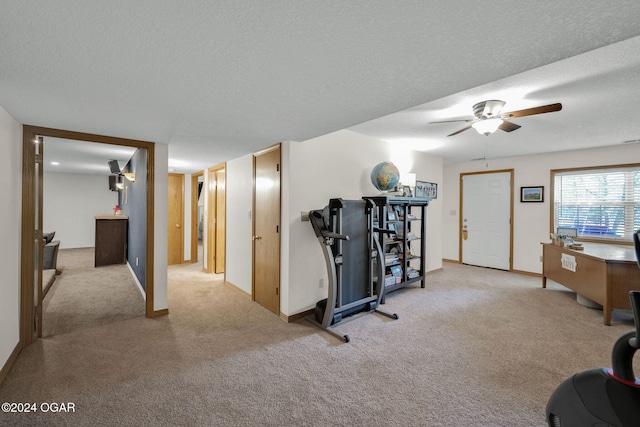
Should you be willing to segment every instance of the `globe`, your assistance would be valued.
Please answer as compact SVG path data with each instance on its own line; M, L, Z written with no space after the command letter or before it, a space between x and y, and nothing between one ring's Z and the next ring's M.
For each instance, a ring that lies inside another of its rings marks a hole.
M371 173L371 181L375 188L381 191L390 191L395 189L399 182L399 172L396 166L390 162L382 162L374 167Z

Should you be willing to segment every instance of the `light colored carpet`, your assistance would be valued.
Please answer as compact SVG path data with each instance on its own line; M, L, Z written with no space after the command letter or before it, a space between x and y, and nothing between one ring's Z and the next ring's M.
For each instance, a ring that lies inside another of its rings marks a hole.
M563 379L582 370L611 366L610 355L614 340L634 326L629 312L614 312L612 327L602 325L602 312L576 304L575 294L553 283L543 290L539 278L493 270L446 263L443 271L430 275L426 289L408 288L390 294L383 309L399 314L397 321L373 313L342 324L336 330L350 335L352 342L344 344L303 320L288 324L226 284L218 276L201 273L199 264L169 267L169 315L155 319L136 317L46 338L25 349L0 388L0 402L74 402L76 413L0 414L0 425L46 425L163 426L186 425L231 426L545 426L544 411L549 395Z
M94 267L94 248L83 248L81 249L61 249L58 255L58 268L62 271L45 296L43 304L43 337L59 335L144 315L145 311L144 299L126 264Z

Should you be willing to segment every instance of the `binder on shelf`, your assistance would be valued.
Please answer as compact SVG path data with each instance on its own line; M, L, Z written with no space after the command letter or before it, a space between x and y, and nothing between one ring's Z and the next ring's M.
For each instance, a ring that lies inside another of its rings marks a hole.
M387 274L385 277L385 282L384 280L385 286L385 287L392 286L396 284L396 278L391 274Z

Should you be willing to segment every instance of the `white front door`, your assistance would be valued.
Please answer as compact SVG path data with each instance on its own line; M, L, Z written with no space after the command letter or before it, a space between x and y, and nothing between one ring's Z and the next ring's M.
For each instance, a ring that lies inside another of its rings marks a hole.
M498 172L462 175L462 263L505 270L510 270L511 234L511 205L512 201L511 178L511 172Z

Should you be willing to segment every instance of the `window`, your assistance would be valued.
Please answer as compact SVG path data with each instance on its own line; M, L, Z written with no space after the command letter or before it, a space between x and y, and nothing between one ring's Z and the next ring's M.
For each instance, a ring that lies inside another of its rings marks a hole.
M640 229L640 165L590 169L552 170L553 192L553 229L560 227L576 228L578 237L601 240L630 241L635 230Z

